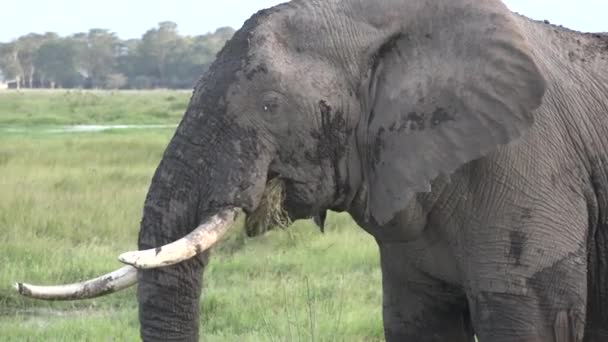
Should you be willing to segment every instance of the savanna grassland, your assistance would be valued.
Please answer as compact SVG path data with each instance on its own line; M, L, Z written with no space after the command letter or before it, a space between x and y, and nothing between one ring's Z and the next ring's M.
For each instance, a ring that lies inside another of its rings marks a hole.
M174 128L110 130L96 133L50 133L42 128L72 124L178 124L191 93L164 91L138 92L101 92L30 91L0 93L0 275L0 341L129 341L138 339L137 305L133 289L108 297L68 303L34 301L19 297L11 287L15 280L43 284L72 282L99 275L121 266L116 258L122 252L135 248L143 201L153 172L172 133ZM212 261L206 272L202 306L201 332L205 341L367 341L382 340L380 275L377 249L372 239L354 225L346 214L333 214L329 218L326 234L322 235L309 221L299 221L286 231L273 231L259 238L247 239L242 228L234 229L231 234L213 253Z
M192 91L184 91L158 90L152 91L92 91L70 90L63 91L43 90L23 90L19 91L0 91L0 126L7 125L22 127L62 125L93 124L177 124L185 111Z

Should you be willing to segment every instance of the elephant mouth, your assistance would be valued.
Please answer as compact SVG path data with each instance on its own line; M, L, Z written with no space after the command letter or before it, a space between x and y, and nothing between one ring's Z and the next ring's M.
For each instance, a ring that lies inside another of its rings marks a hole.
M265 189L263 193L258 207L252 212L248 214L245 223L245 228L246 234L250 237L260 236L269 231L275 229L283 229L289 227L293 219L285 205L287 193L287 188L286 181L280 177L278 173L269 172L268 178Z
M309 183L288 177L283 174L270 169L267 176L266 185L259 204L255 210L247 214L245 225L245 229L247 236L252 237L260 236L271 230L282 229L288 228L295 220L302 219L307 219L322 215L325 211L316 207L314 201L307 197L313 197L309 189Z

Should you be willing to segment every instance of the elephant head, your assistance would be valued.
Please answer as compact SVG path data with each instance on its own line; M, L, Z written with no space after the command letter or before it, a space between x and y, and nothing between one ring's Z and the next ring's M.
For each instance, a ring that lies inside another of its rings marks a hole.
M258 13L245 23L218 55L215 62L196 87L187 110L156 171L146 199L139 238L139 251L125 254L121 260L142 270L128 267L92 282L67 288L37 288L22 284L18 287L23 294L40 297L87 297L111 292L138 280L141 334L145 340L195 340L198 335L201 277L207 258L207 250L231 226L236 208L255 216L270 181L278 178L283 184L284 198L281 205L291 220L315 217L322 224L326 210L349 211L363 228L382 227L407 206L414 193L428 191L432 180L521 136L533 123L532 113L541 103L545 86L530 49L507 8L497 0L432 0L421 1L389 0L377 2L362 0L296 0Z

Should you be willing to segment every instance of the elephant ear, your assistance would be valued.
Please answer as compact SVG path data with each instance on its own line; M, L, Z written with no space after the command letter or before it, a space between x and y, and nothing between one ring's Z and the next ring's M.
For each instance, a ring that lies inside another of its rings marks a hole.
M363 139L368 187L368 212L379 225L385 224L404 208L415 193L430 191L430 182L441 174L450 174L465 163L479 158L521 136L533 123L533 111L540 106L545 90L545 81L532 58L530 49L515 23L511 13L498 1L481 0L477 1L438 1L408 2L417 7L409 10L398 25L393 25L370 55L370 68L363 84L363 92L368 94L366 107L367 125L359 133Z

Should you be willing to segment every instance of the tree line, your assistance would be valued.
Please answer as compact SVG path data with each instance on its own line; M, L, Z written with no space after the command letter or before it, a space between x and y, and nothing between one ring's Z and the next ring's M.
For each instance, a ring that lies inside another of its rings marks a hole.
M234 33L234 29L227 27L219 28L215 32L196 36L183 36L179 34L177 24L168 21L159 23L157 27L149 30L139 39L121 40L116 34L105 29L92 29L85 33L79 33L66 37L61 37L54 33L37 34L31 33L8 43L0 43L0 77L13 82L14 86L24 88L142 89L163 88L180 89L193 87L200 76L214 59L216 54Z

